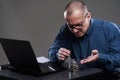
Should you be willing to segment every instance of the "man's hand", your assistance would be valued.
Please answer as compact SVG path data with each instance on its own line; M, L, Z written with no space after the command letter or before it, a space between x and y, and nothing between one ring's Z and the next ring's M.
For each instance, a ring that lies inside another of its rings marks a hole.
M92 50L92 51L91 55L86 58L82 60L80 60L80 64L84 64L89 62L93 62L93 61L97 60L99 55L98 50Z
M70 50L64 48L60 48L57 54L58 54L58 59L63 61L66 60L67 57L70 56L71 53Z

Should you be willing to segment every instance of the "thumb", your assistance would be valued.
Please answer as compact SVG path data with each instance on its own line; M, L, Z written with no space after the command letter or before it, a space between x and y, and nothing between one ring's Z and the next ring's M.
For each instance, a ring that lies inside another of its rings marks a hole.
M96 50L92 50L92 55L94 55L98 53L98 50L94 49Z

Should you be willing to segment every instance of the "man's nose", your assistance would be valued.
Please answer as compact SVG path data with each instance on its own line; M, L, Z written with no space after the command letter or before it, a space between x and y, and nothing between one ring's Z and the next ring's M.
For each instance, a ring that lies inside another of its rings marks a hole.
M78 31L75 27L73 30L74 34L75 33Z

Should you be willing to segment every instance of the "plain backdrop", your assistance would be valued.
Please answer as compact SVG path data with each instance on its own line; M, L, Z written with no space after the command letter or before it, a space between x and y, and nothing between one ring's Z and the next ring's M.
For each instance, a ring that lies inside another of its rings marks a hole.
M49 57L48 56L48 50L50 46L54 40L55 37L59 31L60 28L65 22L63 15L63 12L64 8L69 1L72 1L70 0L0 0L0 37L5 38L10 38L15 39L26 40L30 41L33 49L35 53L36 57L41 56ZM91 11L92 15L93 18L102 19L114 22L120 25L120 4L120 0L84 0L84 1L87 5L89 10ZM0 44L0 64L6 64L8 61L6 56Z

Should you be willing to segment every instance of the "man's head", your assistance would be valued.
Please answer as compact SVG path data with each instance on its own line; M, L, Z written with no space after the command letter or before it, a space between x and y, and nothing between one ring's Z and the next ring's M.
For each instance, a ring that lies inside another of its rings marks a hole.
M71 32L75 34L75 36L80 37L82 37L87 31L89 27L91 16L90 11L89 13L87 7L84 2L80 1L71 1L70 4L69 2L65 8L64 13L64 17L67 23L69 28L71 31Z

